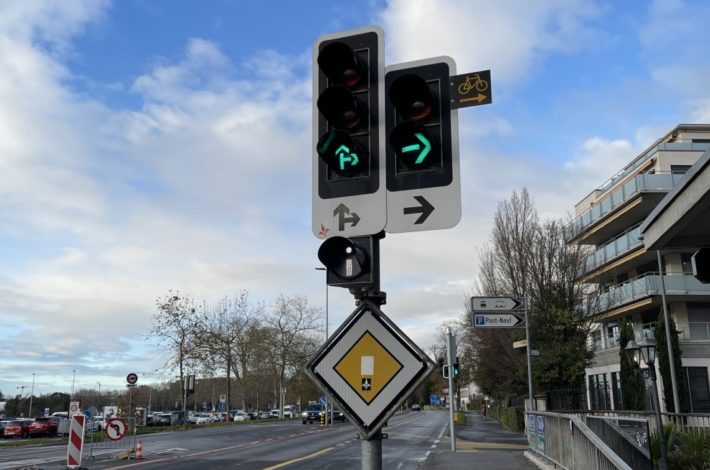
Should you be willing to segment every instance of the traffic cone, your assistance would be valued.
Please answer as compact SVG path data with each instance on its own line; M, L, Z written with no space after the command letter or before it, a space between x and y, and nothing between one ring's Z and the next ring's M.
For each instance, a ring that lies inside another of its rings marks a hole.
M143 459L142 446L142 441L140 440L138 440L135 450L135 460L141 460Z

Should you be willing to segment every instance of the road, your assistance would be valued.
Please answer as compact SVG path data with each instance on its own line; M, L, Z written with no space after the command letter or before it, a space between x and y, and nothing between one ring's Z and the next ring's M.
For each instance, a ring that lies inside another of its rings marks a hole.
M259 424L246 424L231 426L213 426L178 432L165 432L140 436L144 461L119 461L107 459L107 454L95 451L96 459L88 459L89 449L85 448L83 466L92 469L147 467L154 469L221 469L225 468L256 469L311 469L317 466L321 470L335 469L339 470L360 469L361 441L357 440L355 428L347 423L337 423L333 426L321 427L316 424L304 425L298 420ZM432 447L441 437L448 423L448 414L444 412L424 411L399 414L392 417L384 431L389 437L383 441L383 468L400 470L415 469L428 457ZM46 469L65 468L66 447L32 447L3 449L0 456L0 469L33 466Z

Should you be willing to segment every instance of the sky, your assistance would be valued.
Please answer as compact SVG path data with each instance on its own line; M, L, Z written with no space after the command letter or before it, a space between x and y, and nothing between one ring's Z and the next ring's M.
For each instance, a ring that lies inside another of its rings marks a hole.
M163 358L147 338L157 298L177 289L209 304L246 289L253 303L271 304L279 295L305 295L311 305L325 310L325 281L316 255L320 242L311 232L312 45L320 35L375 24L384 29L386 65L444 55L454 58L459 73L491 69L493 104L459 110L462 219L453 229L389 235L381 243L382 289L388 293L384 311L422 348L430 347L442 322L459 317L478 277L478 254L488 238L497 204L526 186L542 218L568 218L575 204L678 123L710 123L710 27L710 5L701 0L589 0L355 0L351 1L177 0L0 0L0 391L8 395L27 394L34 380L34 395L83 388L122 389L128 372L139 373L139 385L164 380ZM331 332L352 312L354 300L345 289L330 288L328 308Z

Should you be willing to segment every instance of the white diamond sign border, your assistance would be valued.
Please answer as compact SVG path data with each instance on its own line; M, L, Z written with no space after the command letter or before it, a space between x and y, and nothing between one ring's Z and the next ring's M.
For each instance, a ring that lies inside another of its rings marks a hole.
M435 369L435 365L427 355L419 348L372 302L365 300L343 323L328 341L321 348L306 367L306 373L336 402L365 439L371 438L406 399ZM403 367L393 376L385 387L369 405L352 388L334 368L364 334L368 331Z

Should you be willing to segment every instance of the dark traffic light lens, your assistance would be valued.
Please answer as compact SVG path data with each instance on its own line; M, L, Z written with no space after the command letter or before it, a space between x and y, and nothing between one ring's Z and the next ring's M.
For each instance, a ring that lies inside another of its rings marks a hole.
M319 139L316 149L319 155L325 162L332 171L341 176L353 176L367 169L368 164L367 155L359 144L353 140L347 132L339 130L331 130Z
M363 78L365 67L363 62L348 45L339 42L335 42L325 46L318 56L317 60L318 64L332 84L339 84L352 88L358 85Z
M401 76L393 82L389 90L389 97L400 115L405 119L417 120L421 120L427 117L433 112L435 99L426 81L419 76L409 74Z
M341 85L336 85L326 89L320 96L317 101L317 107L331 125L338 129L353 129L357 128L360 122L362 114L362 106L349 89Z
M336 236L330 238L323 243L318 251L318 258L326 267L336 275L344 279L353 279L370 270L369 254L352 241L347 238Z

